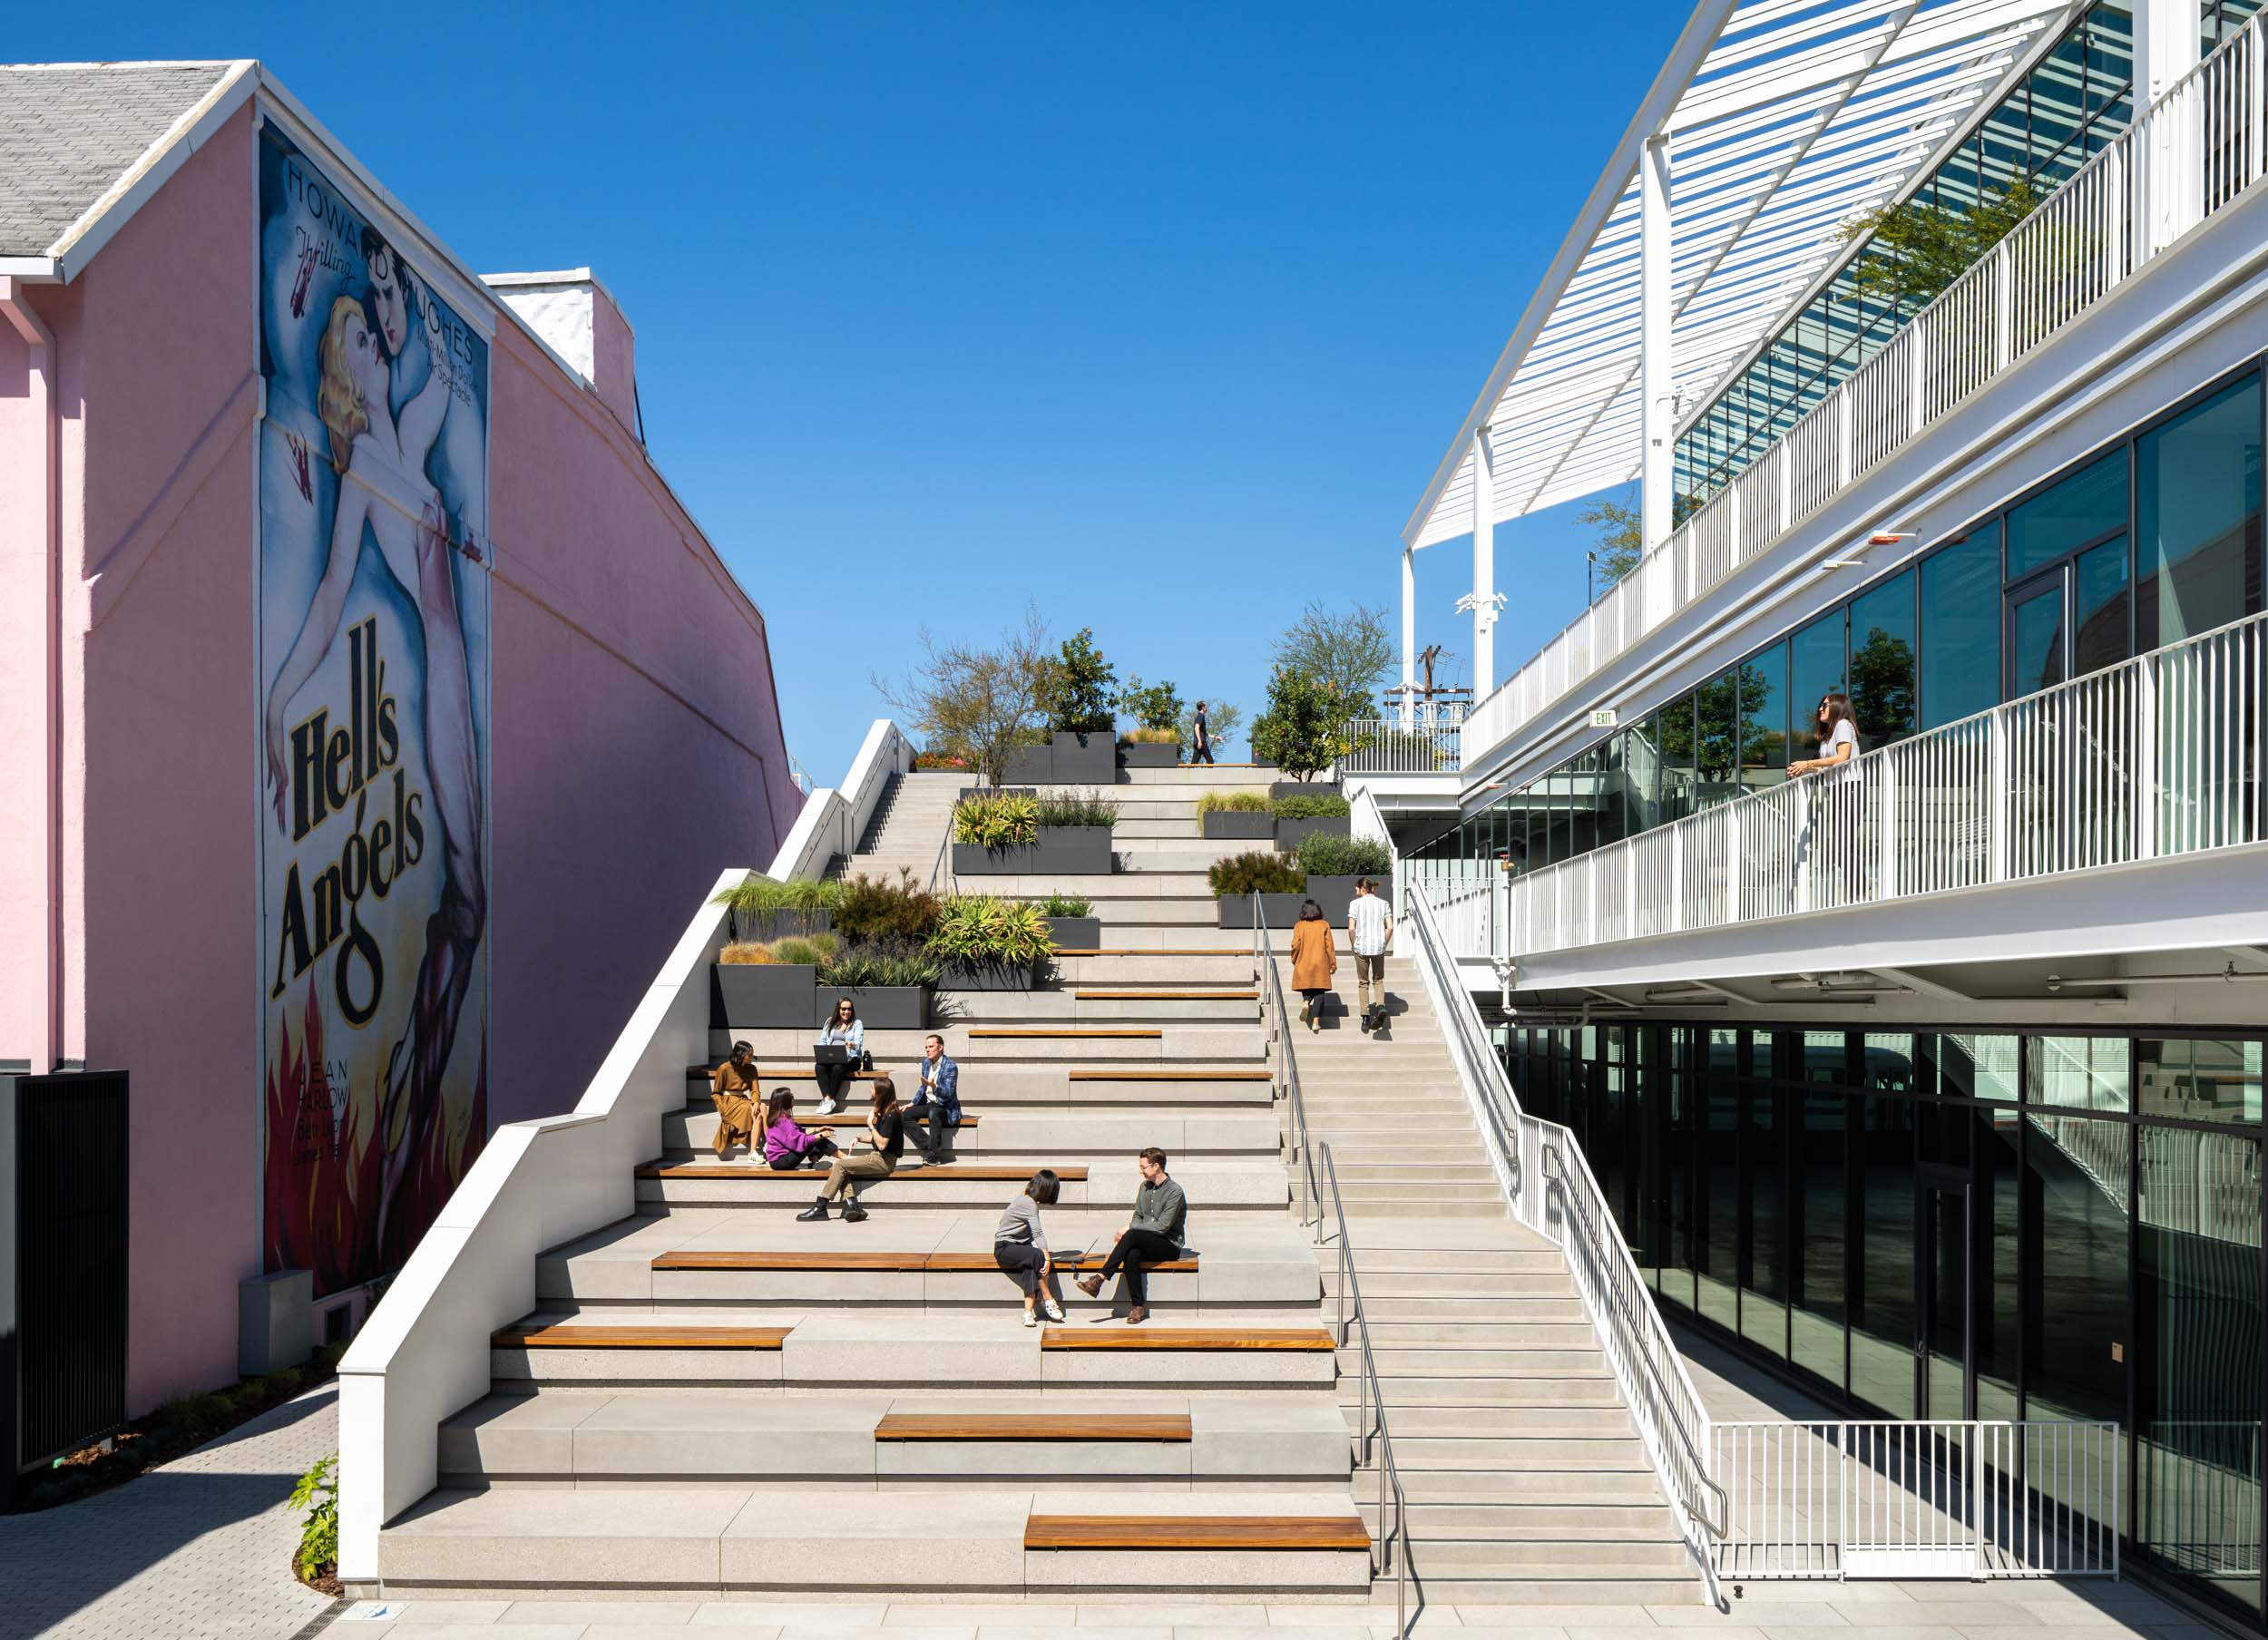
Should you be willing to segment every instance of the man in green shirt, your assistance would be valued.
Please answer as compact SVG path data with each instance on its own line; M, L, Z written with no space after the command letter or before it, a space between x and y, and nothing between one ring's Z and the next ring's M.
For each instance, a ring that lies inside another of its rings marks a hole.
M1168 1176L1166 1153L1154 1147L1140 1151L1137 1164L1142 1177L1129 1225L1114 1235L1114 1247L1099 1274L1079 1279L1078 1285L1090 1297L1099 1296L1104 1283L1123 1270L1130 1303L1126 1321L1138 1325L1147 1319L1146 1265L1170 1262L1181 1256L1187 1210L1186 1197L1178 1185Z

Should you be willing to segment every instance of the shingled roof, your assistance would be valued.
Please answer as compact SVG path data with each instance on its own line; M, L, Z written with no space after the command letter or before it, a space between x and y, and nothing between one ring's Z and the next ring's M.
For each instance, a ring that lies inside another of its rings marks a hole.
M0 65L0 257L49 255L75 222L127 175L159 141L240 65L230 62Z

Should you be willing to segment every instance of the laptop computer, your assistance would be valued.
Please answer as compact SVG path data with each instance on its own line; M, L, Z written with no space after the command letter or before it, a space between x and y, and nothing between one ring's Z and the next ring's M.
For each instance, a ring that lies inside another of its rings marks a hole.
M846 1044L822 1044L814 1046L814 1065L842 1065L855 1063L855 1056L853 1049Z

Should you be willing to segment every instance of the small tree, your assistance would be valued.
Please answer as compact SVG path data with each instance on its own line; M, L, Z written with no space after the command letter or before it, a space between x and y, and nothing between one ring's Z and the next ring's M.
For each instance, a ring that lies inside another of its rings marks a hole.
M1010 749L1041 723L1055 666L1047 652L1046 630L1035 606L1028 610L1022 628L1009 630L993 648L960 643L940 646L926 629L918 635L922 654L909 676L894 685L875 675L873 687L923 739L928 751L959 757L997 784Z
M1119 708L1133 718L1138 727L1153 730L1177 727L1185 714L1185 708L1174 684L1169 680L1148 687L1137 677L1130 677L1119 700Z
M1643 554L1643 531L1639 507L1626 501L1601 498L1576 514L1575 522L1598 530L1595 561L1598 573L1596 589L1602 591L1613 586L1636 567Z
M1964 210L1941 203L1910 200L1862 214L1843 228L1844 240L1871 239L1853 272L1860 295L1909 314L1926 305L1970 269L2038 208L2046 197L2028 179L2018 179Z
M1270 678L1267 709L1255 723L1249 737L1256 758L1275 764L1295 778L1306 779L1340 760L1353 749L1346 725L1351 713L1350 703L1336 685L1279 663Z
M1083 627L1073 637L1063 641L1051 669L1046 709L1051 727L1059 731L1107 732L1113 728L1116 673L1092 641L1091 629Z
M1370 716L1372 696L1393 669L1398 649L1383 608L1353 604L1345 613L1334 615L1318 602L1311 601L1276 642L1273 657L1278 668L1302 673L1325 688L1336 690L1348 716Z

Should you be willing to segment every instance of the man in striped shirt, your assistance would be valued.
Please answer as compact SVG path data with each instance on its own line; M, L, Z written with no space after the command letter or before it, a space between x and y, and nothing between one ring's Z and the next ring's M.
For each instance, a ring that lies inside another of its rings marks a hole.
M1366 1033L1384 1023L1386 999L1383 983L1384 961L1392 939L1393 922L1387 903L1374 893L1374 880L1366 876L1359 878L1349 913L1347 927L1356 969L1362 1028Z

